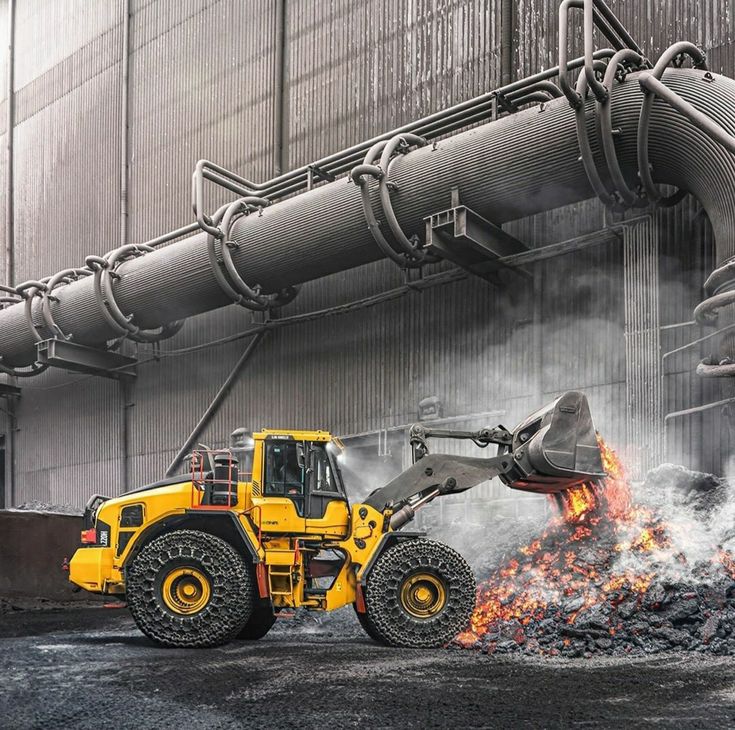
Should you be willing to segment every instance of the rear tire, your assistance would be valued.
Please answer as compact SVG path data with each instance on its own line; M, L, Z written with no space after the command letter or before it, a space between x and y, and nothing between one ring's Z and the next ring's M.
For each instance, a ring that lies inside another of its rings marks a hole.
M374 641L380 643L385 643L382 639L380 634L375 629L368 617L367 613L360 613L354 603L353 605L357 618L362 628L369 637Z
M248 621L237 637L239 640L256 640L265 636L276 622L276 618L270 600L261 600L257 601Z
M168 647L210 647L223 644L236 637L247 623L253 610L255 584L252 569L229 543L210 534L192 530L176 530L152 540L135 559L127 574L127 601L134 619L140 630L153 641Z
M400 542L387 550L379 557L367 580L365 595L367 625L377 634L377 640L393 646L417 648L440 647L446 645L458 634L467 628L475 605L476 584L471 568L460 554L448 546L432 540L417 539Z

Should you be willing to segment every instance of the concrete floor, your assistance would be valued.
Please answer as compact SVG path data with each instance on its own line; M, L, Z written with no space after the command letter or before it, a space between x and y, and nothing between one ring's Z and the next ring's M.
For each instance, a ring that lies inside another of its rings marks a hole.
M735 726L735 663L730 660L677 655L635 660L557 660L522 657L491 658L474 652L454 650L397 650L377 646L362 636L353 616L344 615L339 622L295 626L280 622L264 640L251 643L238 642L213 650L170 650L154 646L137 631L126 610L97 608L13 612L0 616L0 722L1 728L230 728L237 727L314 728L545 727L673 727L720 728Z

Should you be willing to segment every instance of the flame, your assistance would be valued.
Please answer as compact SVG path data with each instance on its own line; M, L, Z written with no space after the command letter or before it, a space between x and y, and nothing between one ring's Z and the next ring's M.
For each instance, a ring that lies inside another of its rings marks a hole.
M534 620L563 617L567 624L573 624L581 612L605 601L615 604L623 600L622 595L642 597L656 576L654 572L639 573L624 569L615 572L614 560L621 553L631 551L638 553L664 553L669 546L665 525L658 524L654 514L646 508L633 504L630 484L619 456L598 436L603 465L607 476L601 483L586 482L566 491L560 497L561 509L542 535L517 551L515 555L478 586L476 606L469 629L455 640L462 646L469 647L488 635L491 643L503 623L514 621L522 627ZM730 557L727 565L735 576L735 559ZM526 639L516 633L512 635L520 644ZM612 551L604 548L611 540L614 547Z
M577 523L582 521L590 512L594 511L597 506L597 499L592 485L583 484L581 486L571 490L565 495L563 509L565 521L572 523Z

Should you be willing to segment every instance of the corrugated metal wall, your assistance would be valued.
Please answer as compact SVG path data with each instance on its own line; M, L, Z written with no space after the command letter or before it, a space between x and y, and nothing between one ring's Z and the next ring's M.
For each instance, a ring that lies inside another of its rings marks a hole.
M359 0L326 0L322 2L288 2L288 28L289 148L291 166L304 164L325 154L499 86L500 58L500 0Z
M16 3L16 27L14 161L15 247L16 283L82 263L86 255L105 253L118 238L119 216L120 103L122 2L89 3L79 0L62 4L36 0ZM108 480L121 481L120 445L121 415L115 383L92 378L80 380L62 372L22 383L23 395L18 407L16 502L34 499L47 502L81 504L91 492L105 491Z
M497 288L472 278L355 313L271 333L263 342L203 440L222 445L234 426L327 427L340 434L376 430L413 421L421 397L439 395L449 416L501 408L511 423L543 399L573 387L587 390L601 430L619 448L627 446L622 243L539 264L536 280L541 306L534 307L531 285ZM189 178L196 159L207 157L255 179L270 177L275 169L276 0L184 0L131 0L128 124L129 240L143 240L189 221ZM16 50L15 199L17 280L44 275L117 245L120 234L120 171L124 1L22 0L17 7ZM289 165L294 166L499 85L500 72L500 0L286 0L284 138ZM114 493L123 489L123 413L128 412L131 437L127 462L133 484L161 474L245 346L242 341L206 350L176 354L170 352L240 331L251 317L234 307L190 321L180 335L162 345L161 358L142 365L127 403L117 383L61 372L49 373L23 385L17 437L18 503L30 499L82 503L91 491ZM687 37L707 46L714 69L735 74L731 0L683 0L650 0L644 4L612 3L644 47L654 56L671 42ZM663 324L688 320L711 264L706 228L689 203L659 215ZM514 73L518 77L555 64L558 0L517 0L514 39ZM307 311L388 288L403 281L395 268L384 261L307 286L288 311ZM542 245L600 229L607 223L601 205L591 202L514 223L509 229L530 245ZM675 423L668 438L675 458L707 468L720 468L721 452L716 438L722 425L719 412ZM666 410L700 404L724 391L720 384L704 383L692 376L697 353L686 353L667 363ZM694 335L685 329L663 332L663 348L676 347ZM5 123L5 89L0 90L0 143ZM7 4L0 2L0 37L6 33ZM0 155L0 185L6 189L4 156ZM154 354L150 348L139 348L142 360ZM0 52L0 80L8 57Z

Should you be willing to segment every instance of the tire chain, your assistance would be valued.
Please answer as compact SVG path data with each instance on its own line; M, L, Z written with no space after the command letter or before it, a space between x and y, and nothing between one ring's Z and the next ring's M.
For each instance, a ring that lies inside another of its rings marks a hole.
M375 628L371 622L367 613L361 613L357 611L355 604L352 605L355 606L355 613L362 628L371 639L379 643L385 643L382 637Z
M403 542L391 547L380 556L368 578L366 588L366 622L363 626L369 635L373 630L384 643L395 646L418 648L444 646L468 626L470 618L475 606L476 584L472 570L462 556L447 545L433 540L418 539ZM416 620L401 608L399 596L402 583L409 575L421 571L431 572L441 577L447 585L448 593L445 607L435 618Z
M180 647L210 647L220 645L236 637L250 618L254 601L254 582L251 569L231 545L218 537L203 532L191 530L178 530L154 539L136 558L127 574L127 595L129 608L140 630L151 639L165 646ZM168 611L162 603L157 581L163 568L169 565L172 569L178 566L201 567L211 580L211 597L206 606L198 613L190 616L178 616Z

